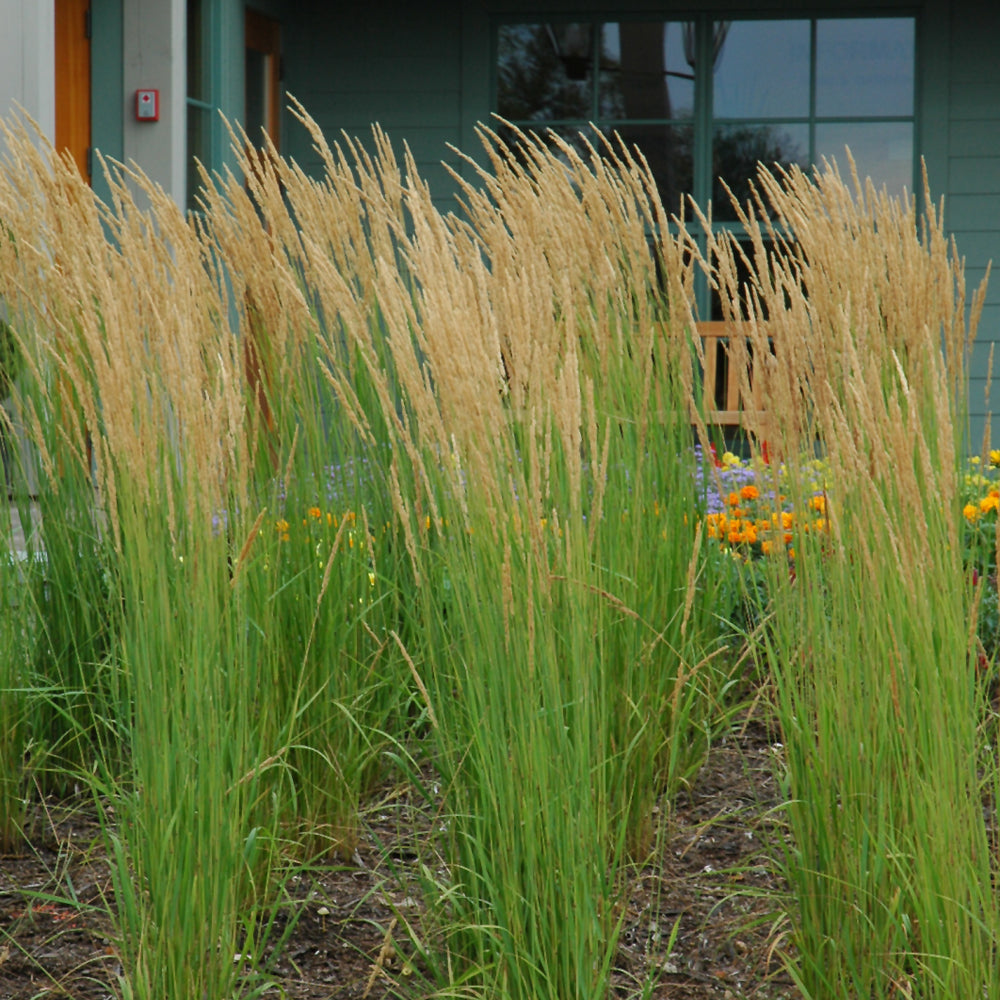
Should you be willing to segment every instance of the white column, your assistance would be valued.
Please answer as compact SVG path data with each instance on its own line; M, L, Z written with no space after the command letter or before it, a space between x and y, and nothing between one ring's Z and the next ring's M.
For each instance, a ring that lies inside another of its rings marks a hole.
M18 105L33 118L50 141L54 141L55 125L54 0L0 0L0 118L9 119Z

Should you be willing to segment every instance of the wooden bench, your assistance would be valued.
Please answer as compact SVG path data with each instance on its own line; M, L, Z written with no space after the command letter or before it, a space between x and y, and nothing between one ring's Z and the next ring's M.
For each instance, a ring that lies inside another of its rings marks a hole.
M705 407L704 413L707 424L723 427L741 427L749 415L758 418L763 414L764 404L756 389L759 383L756 374L760 359L754 357L751 345L747 343L747 351L750 361L749 381L750 399L745 398L738 365L730 363L730 342L733 337L742 335L738 325L722 321L706 321L697 323L697 332L702 342L704 358L702 375Z

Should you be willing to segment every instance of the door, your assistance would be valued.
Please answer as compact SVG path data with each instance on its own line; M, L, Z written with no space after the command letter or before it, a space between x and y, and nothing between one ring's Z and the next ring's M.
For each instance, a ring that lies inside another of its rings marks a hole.
M55 99L56 103L55 144L58 151L68 150L83 177L90 182L91 110L91 75L90 0L55 0Z

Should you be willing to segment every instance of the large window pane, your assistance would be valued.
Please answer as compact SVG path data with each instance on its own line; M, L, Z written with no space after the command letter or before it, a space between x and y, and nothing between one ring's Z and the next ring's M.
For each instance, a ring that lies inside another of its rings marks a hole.
M808 116L810 84L810 22L806 20L723 21L715 30L713 40L716 47L713 87L713 112L715 118L787 118Z
M518 122L576 119L587 121L594 117L593 102L592 32L589 24L525 24L501 26L498 33L497 74L497 110L502 117Z
M817 22L816 53L816 114L821 117L911 116L914 108L914 22L912 18L858 18L822 20Z
M759 163L772 170L776 167L788 168L793 165L808 167L809 136L807 123L783 125L728 124L715 127L713 138L713 217L719 221L734 220L736 216L730 198L723 185L723 181L742 204L749 198L750 182L756 180Z
M603 24L601 38L601 66L599 112L602 119L664 119L691 118L694 106L694 74L685 52L683 24L664 22L624 22Z
M187 67L187 97L202 100L209 99L209 79L207 35L208 13L202 0L187 0L187 49L186 53Z
M891 194L900 194L905 187L912 192L913 178L913 125L907 122L863 122L818 124L816 128L816 160L835 158L843 176L847 178L849 169L844 147L849 148L857 166L859 176L863 179L869 175L879 189L885 184Z

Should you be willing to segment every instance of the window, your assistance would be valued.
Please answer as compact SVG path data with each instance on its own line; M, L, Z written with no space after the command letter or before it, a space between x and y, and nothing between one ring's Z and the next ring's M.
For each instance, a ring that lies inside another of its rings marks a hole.
M627 143L639 146L648 161L669 212L677 211L683 196L690 193L702 206L711 198L715 222L733 221L734 213L720 181L744 198L758 163L806 166L832 156L846 173L845 145L850 147L860 173L895 192L913 186L915 135L915 26L913 17L817 18L718 20L703 17L689 21L590 21L500 24L496 36L496 110L516 126L542 132L550 129L571 142L592 122L607 134L617 131Z

